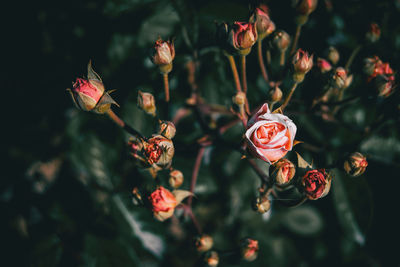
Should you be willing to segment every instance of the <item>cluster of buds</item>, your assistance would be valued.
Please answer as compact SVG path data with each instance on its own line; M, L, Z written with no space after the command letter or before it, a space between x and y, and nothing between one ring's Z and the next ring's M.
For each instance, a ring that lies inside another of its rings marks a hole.
M296 171L296 167L295 166L292 162L285 158L282 158L274 164L270 166L269 173L270 171L270 176L275 182L278 186L284 186L290 183L290 182L294 176Z
M365 172L367 165L368 167L368 163L365 156L358 152L354 152L348 156L344 162L344 169L347 174L355 177L361 175Z
M326 196L329 192L331 185L332 178L330 174L324 169L314 169L306 172L306 174L302 177L301 184L308 199L315 200Z
M378 41L380 39L381 31L379 25L375 23L372 23L369 25L369 29L366 34L366 38L369 42L373 43Z
M255 24L258 36L258 41L262 40L268 36L273 32L274 32L276 27L274 23L266 12L260 8L256 8L251 16L249 20L250 23L254 23Z
M335 88L342 89L349 87L352 82L353 78L353 75L348 75L348 73L344 68L340 67L337 67L332 77L333 84Z
M78 108L84 111L90 111L101 114L107 112L110 108L112 104L118 105L111 97L108 92L105 91L104 85L99 75L94 71L92 67L91 62L89 62L88 67L88 72L87 79L82 78L78 78L74 84L72 89L66 89L69 91L76 106Z
M309 54L301 49L298 49L294 56L292 61L294 70L293 79L296 83L301 83L304 79L306 73L310 71L313 65L313 55L309 56Z
M241 254L243 259L247 261L254 261L257 257L259 248L258 241L250 238L246 238L242 240L240 244L240 248Z
M213 239L211 236L204 234L202 235L197 237L195 241L195 244L197 251L201 252L205 252L209 250L213 247Z
M375 57L365 59L364 71L368 76L367 82L375 80L376 85L379 95L385 97L389 96L393 92L395 85L395 78L394 73L392 69L388 63L383 63L377 56L373 56Z
M293 0L293 5L295 8L298 14L298 16L296 18L296 24L302 26L300 25L304 25L307 22L308 18L309 15L315 10L317 6L318 0L295 0L294 2Z
M169 41L165 41L160 38L155 42L155 44L151 54L151 59L154 64L158 66L161 73L165 74L169 73L172 69L172 63L175 56L175 50L173 41L167 40Z

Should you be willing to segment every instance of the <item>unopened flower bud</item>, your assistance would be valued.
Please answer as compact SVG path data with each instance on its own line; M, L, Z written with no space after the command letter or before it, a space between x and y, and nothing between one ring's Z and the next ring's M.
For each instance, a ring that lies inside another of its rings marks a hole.
M376 78L375 82L378 93L378 96L384 97L385 98L389 96L394 92L395 86L393 82L393 81L388 80L385 76L381 75Z
M175 50L174 46L173 41L163 41L160 37L155 43L152 53L151 60L152 58L153 63L159 66L160 72L164 74L169 73L172 69L172 62L175 56Z
M270 210L271 204L269 198L265 196L263 197L258 197L253 201L252 206L253 210L257 211L258 213L262 214Z
M184 177L182 172L178 170L172 170L169 174L169 183L171 187L176 188L180 187L182 184L184 180Z
M325 73L330 71L332 68L331 64L326 60L322 58L318 58L317 61L317 65L319 69L322 72L320 73Z
M270 177L273 178L278 185L284 185L289 183L294 176L296 170L295 166L292 162L287 159L283 158L271 166L269 171L270 173Z
M203 235L200 236L196 238L195 244L196 248L199 252L203 252L207 251L211 249L213 245L213 239L211 236L203 234Z
M354 152L348 156L344 162L344 169L346 173L354 177L362 175L365 171L367 166L368 166L368 163L365 156L358 152Z
M298 14L307 16L313 12L316 8L317 6L318 0L294 0L293 2L293 6L295 7Z
M294 72L293 77L294 81L298 83L302 82L304 79L305 74L310 71L313 65L313 55L309 56L309 54L301 49L298 49L294 56L292 61L293 65Z
M258 40L260 41L271 34L275 29L275 25L270 18L268 14L261 9L260 8L256 8L253 13L249 20L251 23L255 23L256 28L258 36Z
M275 32L275 33L272 40L272 45L277 49L282 52L285 52L288 48L290 44L291 40L289 34L282 30L279 30Z
M365 73L369 76L373 75L374 73L378 71L379 67L384 63L380 60L380 58L376 56L373 57L364 59L364 69L363 67L364 73Z
M254 23L240 22L235 22L232 27L229 34L229 42L231 45L239 54L244 56L250 53L251 49L251 48L255 43L257 40L257 32Z
M155 164L160 167L167 168L171 164L174 154L174 148L173 143L171 140L160 135L155 135L146 142L144 144L144 153L146 157L149 164Z
M208 251L204 256L204 262L208 265L206 266L214 267L218 266L219 262L219 257L217 252L215 251Z
M174 195L168 190L161 186L160 186L149 196L149 200L152 206L152 208L153 214L155 218L161 221L163 221L173 216L174 210L178 203Z
M246 100L246 94L243 92L238 92L232 99L232 100L236 105L240 106L245 104Z
M329 46L328 55L328 60L334 65L336 65L338 62L340 58L340 55L337 49L336 48L331 46L330 48Z
M336 68L335 72L332 78L335 86L338 88L347 88L351 84L353 79L353 75L348 75L347 71L343 68L341 67L337 67L339 68Z
M141 151L142 151L143 147L143 145L142 141L138 138L134 137L130 137L127 144L128 148L130 153L135 154L136 154Z
M321 198L327 195L329 192L331 185L332 176L324 169L314 169L309 171L302 177L301 183L303 187L304 191L306 195L309 199L314 200Z
M242 258L247 261L254 261L257 257L259 248L258 241L250 238L245 238L247 239L242 240L240 245Z
M375 23L371 23L369 27L369 31L366 34L366 39L372 43L373 43L379 40L380 39L381 31L379 25Z
M151 115L154 116L156 115L156 109L154 96L150 93L143 92L139 91L138 94L138 105L142 110Z
M274 103L279 102L282 98L283 94L281 90L278 86L276 86L269 91L269 96L272 103Z
M175 136L176 132L176 128L174 124L170 121L162 121L160 124L159 132L158 133L169 139L171 139Z

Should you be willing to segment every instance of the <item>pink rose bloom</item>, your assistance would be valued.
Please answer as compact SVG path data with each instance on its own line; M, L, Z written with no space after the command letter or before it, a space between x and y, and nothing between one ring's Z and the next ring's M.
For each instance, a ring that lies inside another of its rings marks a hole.
M250 118L247 126L246 137L250 151L255 156L271 164L277 161L286 155L287 152L292 150L294 140L297 128L295 124L287 116L280 114L272 114L268 108L268 104L264 104L258 112Z

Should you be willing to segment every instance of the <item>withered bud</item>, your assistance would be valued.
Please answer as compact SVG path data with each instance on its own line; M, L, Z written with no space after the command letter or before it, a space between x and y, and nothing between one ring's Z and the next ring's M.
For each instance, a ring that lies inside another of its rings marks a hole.
M215 251L209 251L205 253L204 258L204 262L208 265L206 266L214 267L218 266L219 262L219 257L217 252Z
M275 25L270 18L268 14L261 9L260 8L256 8L253 13L249 20L251 23L255 23L256 28L258 35L258 41L260 41L271 34L275 29Z
M368 166L368 163L365 156L358 152L354 152L348 156L344 162L344 169L346 173L354 177L362 175L365 171L367 166Z
M325 196L329 193L331 185L332 178L331 174L324 169L312 169L314 170L307 171L305 175L302 177L301 184L306 195L308 199L315 200L321 198Z
M369 30L366 34L366 38L369 42L373 43L379 40L380 39L381 31L379 25L375 23L371 23L369 26Z
M160 72L164 74L169 73L172 69L172 62L175 56L175 50L173 41L163 41L160 37L155 43L152 53L151 59L155 65L158 65L160 69Z
M156 108L154 96L150 93L142 92L139 89L138 96L138 107L140 108L147 113L153 116L156 116Z
M241 241L240 246L241 254L243 259L247 261L254 261L257 257L259 248L258 241L250 238L246 238Z
M160 135L155 135L146 142L144 144L144 153L146 157L149 164L155 164L160 167L165 168L169 167L172 161L174 154L174 148L173 144L171 140Z
M182 172L178 170L172 170L169 174L169 183L171 187L175 188L179 188L182 184L184 180L184 177Z
M279 102L282 98L283 94L281 90L278 86L273 87L275 88L271 88L271 90L269 92L269 97L272 103L274 103Z
M243 92L238 92L232 99L233 103L234 103L239 106L244 105L246 101L246 94Z
M328 55L328 60L334 65L336 65L338 62L340 58L340 55L338 51L335 47L331 46L330 48L329 46Z
M322 58L318 58L317 60L317 64L318 68L321 72L321 73L325 73L330 71L332 68L331 64L326 60Z
M258 213L262 214L270 210L271 205L270 201L267 196L262 196L264 197L258 197L253 201L252 206L253 210L258 212Z
M282 52L285 52L288 48L290 44L291 40L291 39L288 33L282 30L279 30L275 32L275 33L272 40L272 44L274 47Z
M159 131L158 133L169 139L171 139L175 136L176 132L176 128L174 124L170 121L162 121L159 126Z
M211 249L213 245L213 239L211 236L203 234L203 235L197 237L195 243L196 248L199 252L203 252L207 251Z
M270 177L273 178L278 185L283 185L287 184L291 181L295 174L296 170L295 166L292 162L287 159L283 158L274 164L270 166L269 173L270 171Z

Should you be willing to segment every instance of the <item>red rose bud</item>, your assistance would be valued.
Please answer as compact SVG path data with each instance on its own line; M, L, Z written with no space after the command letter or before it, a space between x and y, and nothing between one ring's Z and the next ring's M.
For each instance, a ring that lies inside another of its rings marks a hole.
M328 60L334 65L336 65L338 62L340 58L340 55L337 49L331 46L330 48L329 46L328 55Z
M173 42L168 40L169 41L163 41L160 37L155 43L151 59L152 59L153 63L159 66L161 73L165 74L170 72L172 69L172 62L175 56L175 50Z
M322 72L320 73L325 73L330 71L332 68L331 64L326 60L322 58L318 58L317 61L317 65L319 69Z
M253 210L258 212L258 213L262 214L269 211L271 207L271 204L269 198L265 196L261 197L258 197L252 202L252 206Z
M196 238L195 244L196 248L199 252L203 252L207 251L211 249L213 245L213 240L211 236L203 234L203 235L200 236Z
M394 92L395 86L393 81L388 80L385 76L381 75L380 76L379 75L375 81L376 85L376 87L378 92L378 96L384 97L384 98L388 97Z
M182 172L178 170L172 170L169 175L169 183L171 187L176 188L180 187L182 184L184 180L184 177Z
M309 56L309 54L301 49L298 49L294 56L292 61L294 69L294 73L293 78L295 82L299 83L303 81L304 79L305 74L310 71L313 65L313 55Z
M160 123L160 124L159 132L158 133L169 139L171 139L175 136L176 132L176 128L174 124L170 121L164 121Z
M275 32L275 33L272 40L272 45L277 49L282 52L285 52L288 48L290 44L291 40L289 34L282 30L279 30Z
M257 40L257 32L254 23L239 22L235 22L230 32L229 37L229 41L233 48L242 55L246 55L250 53L251 49L251 48L255 43Z
M269 93L269 97L272 103L274 103L279 102L282 98L283 94L281 90L278 86L276 86L270 90Z
M269 172L270 172L270 177L273 178L278 185L284 185L289 183L294 176L296 170L295 166L292 162L287 159L282 159L275 163L275 164L271 165Z
M161 186L160 186L149 196L149 200L152 206L152 208L153 214L155 218L161 221L163 221L173 216L174 210L178 203L174 195L168 190Z
M144 145L144 153L146 157L149 164L155 164L160 167L167 168L171 164L174 153L174 148L173 144L171 140L160 135L155 135L147 141Z
M255 24L258 36L258 40L260 41L271 34L275 29L275 25L270 18L268 14L261 9L260 8L256 8L249 20L250 22Z
M302 15L307 16L313 12L316 8L317 6L318 0L296 0L292 3L294 3L294 7L295 7L298 14Z
M381 31L379 26L375 23L371 23L369 27L369 31L366 34L366 39L372 43L378 41L380 39Z
M368 163L365 156L358 152L354 152L348 156L344 162L344 169L347 174L355 177L361 175L365 172L367 165L368 167Z
M259 248L258 241L250 238L245 238L247 239L242 240L240 245L241 249L241 254L243 259L247 261L254 261L257 257Z
M138 107L147 113L153 116L156 116L156 109L154 96L150 93L143 92L139 91L138 94Z
M214 267L218 266L219 261L219 257L217 252L215 251L208 251L204 256L204 262L208 265L206 266Z
M303 177L301 183L303 187L304 191L306 195L309 199L314 200L321 198L328 194L331 184L331 175L324 170L326 169L315 169L307 172Z

